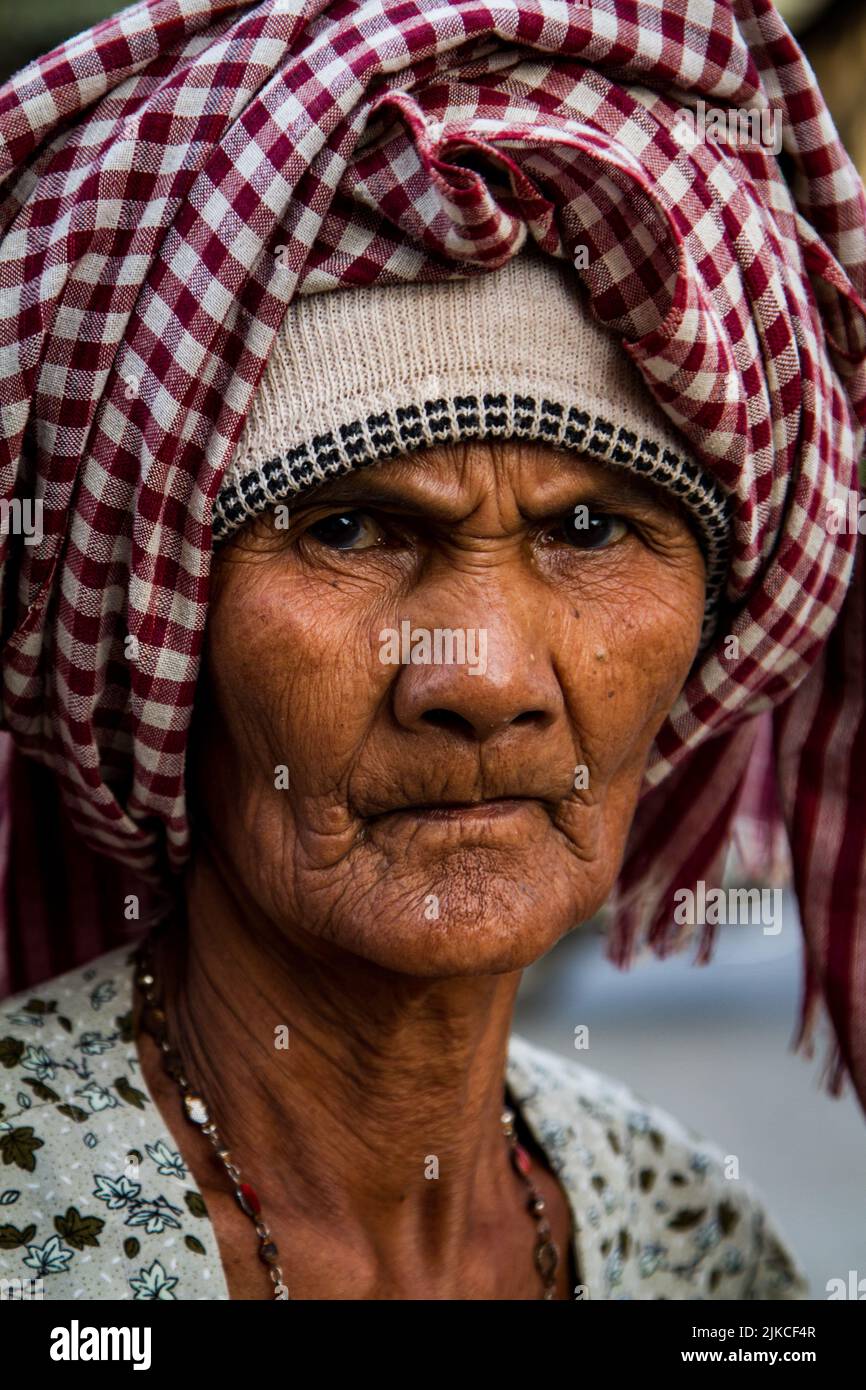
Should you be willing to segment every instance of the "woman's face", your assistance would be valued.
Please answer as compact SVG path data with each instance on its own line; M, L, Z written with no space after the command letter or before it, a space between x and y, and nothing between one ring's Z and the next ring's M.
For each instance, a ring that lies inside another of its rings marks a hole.
M698 646L704 604L705 568L694 532L669 497L629 475L536 445L509 442L454 445L360 470L291 505L290 513L271 513L253 522L218 554L190 774L197 829L242 901L309 945L336 946L392 969L425 977L523 969L602 904L617 875L651 742L686 679Z

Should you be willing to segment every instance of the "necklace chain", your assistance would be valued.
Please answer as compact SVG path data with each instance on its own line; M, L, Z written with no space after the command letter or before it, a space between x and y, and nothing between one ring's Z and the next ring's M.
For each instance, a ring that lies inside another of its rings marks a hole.
M273 1299L286 1300L290 1297L283 1275L277 1245L265 1220L257 1193L244 1179L210 1114L209 1108L199 1088L194 1087L185 1073L181 1056L168 1037L166 1015L158 994L151 939L148 935L136 951L135 983L143 998L141 1022L160 1050L164 1069L180 1090L185 1117L206 1136L231 1182L238 1205L252 1223L259 1241L258 1257L265 1265L274 1287ZM517 1136L514 1110L505 1104L501 1114L502 1131L508 1145L512 1167L526 1189L526 1205L536 1224L536 1237L533 1255L535 1267L541 1277L544 1300L554 1299L559 1256L546 1213L546 1203L531 1179L531 1158Z

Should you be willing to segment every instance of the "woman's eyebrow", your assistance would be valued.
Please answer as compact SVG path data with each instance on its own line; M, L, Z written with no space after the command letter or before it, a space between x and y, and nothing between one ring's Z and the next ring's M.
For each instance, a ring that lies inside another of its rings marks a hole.
M311 509L319 505L344 503L353 507L384 506L446 521L456 519L455 503L459 507L458 499L440 491L427 492L409 482L402 483L385 478L355 473L344 478L333 479L306 495L302 506ZM555 483L558 495L521 509L525 516L536 520L566 512L581 502L609 506L624 505L660 508L669 513L678 512L676 501L661 490L630 478L625 471L616 475L610 469L589 477L568 477L566 473Z
M381 508L417 518L444 524L457 523L465 512L456 497L434 493L427 493L395 483L359 479L357 486L352 486L352 480L348 477L344 483L337 479L306 495L297 509L309 512L320 506L344 506L348 509Z
M427 499L419 496L414 490L393 482L353 473L345 478L338 478L322 485L304 496L303 505L313 507L321 503L350 502L354 505L370 504L391 505L397 507L414 507L426 505Z
M609 505L621 504L659 509L673 513L680 511L678 499L662 488L647 482L631 478L624 470L622 476L601 477L593 482L591 489L593 500Z

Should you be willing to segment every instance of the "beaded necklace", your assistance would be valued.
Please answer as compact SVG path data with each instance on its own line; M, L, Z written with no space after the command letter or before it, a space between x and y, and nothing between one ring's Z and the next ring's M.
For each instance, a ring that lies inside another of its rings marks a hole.
M211 1115L200 1089L195 1088L186 1076L180 1055L168 1037L166 1015L158 996L151 938L149 934L136 951L135 984L143 998L141 1022L160 1050L165 1071L178 1087L185 1117L208 1138L231 1183L238 1205L253 1224L259 1243L257 1255L266 1267L274 1287L274 1300L286 1300L290 1297L283 1276L277 1244L262 1214L261 1202L253 1187L245 1181ZM517 1137L514 1110L506 1104L501 1113L502 1132L508 1146L512 1166L526 1188L526 1205L536 1224L536 1237L533 1254L534 1263L542 1282L542 1300L554 1299L559 1256L546 1213L546 1203L531 1179L532 1160Z

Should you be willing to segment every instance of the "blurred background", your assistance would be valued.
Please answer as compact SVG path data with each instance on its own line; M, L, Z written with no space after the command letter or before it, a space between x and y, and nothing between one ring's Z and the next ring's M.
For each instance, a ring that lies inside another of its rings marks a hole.
M866 1119L850 1093L833 1100L820 1089L820 1066L828 1049L819 1035L813 1062L789 1051L799 1004L801 965L800 931L793 891L786 888L783 929L776 935L765 934L760 926L722 926L711 963L695 967L691 949L664 961L646 955L627 971L618 971L605 957L603 923L586 924L525 973L514 1028L525 1037L626 1083L739 1158L741 1174L760 1188L780 1230L803 1264L815 1299L825 1298L829 1278L866 1277ZM866 177L866 0L787 0L778 6L807 53L848 150ZM0 80L69 37L123 7L103 0L31 0L13 10L8 1L0 12ZM575 1051L575 1028L586 1026L589 1048ZM765 881L779 884L774 871Z

